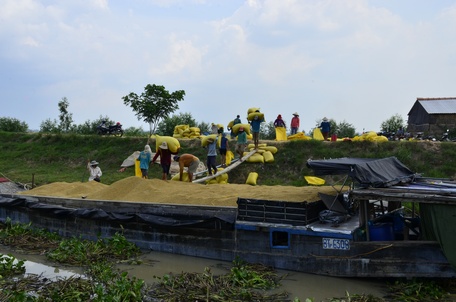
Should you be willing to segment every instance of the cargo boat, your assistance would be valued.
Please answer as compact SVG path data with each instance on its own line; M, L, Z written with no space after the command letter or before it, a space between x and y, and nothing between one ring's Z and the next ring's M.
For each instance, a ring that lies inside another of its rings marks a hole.
M128 239L144 249L232 262L237 257L248 262L261 263L275 268L338 277L403 277L456 278L455 239L450 233L455 223L456 207L456 183L450 180L423 178L409 170L394 157L383 159L363 159L343 158L331 160L308 161L307 165L318 175L341 176L342 186L334 187L334 195L321 194L319 202L295 202L238 198L237 207L165 204L102 200L91 201L89 209L85 199L15 194L0 194L0 222L9 218L14 222L27 223L31 222L33 226L55 232L66 237L76 236L93 240L99 237L109 237L120 231ZM419 215L409 214L403 203L419 208ZM347 188L347 184L351 189L342 192L336 188Z

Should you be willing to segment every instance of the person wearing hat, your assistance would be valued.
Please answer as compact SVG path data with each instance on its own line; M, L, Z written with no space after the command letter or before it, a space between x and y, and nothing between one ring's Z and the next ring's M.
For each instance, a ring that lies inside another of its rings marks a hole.
M140 153L137 159L140 163L140 167L142 176L142 178L147 179L148 177L148 171L151 159L152 153L150 146L147 144L146 143L144 150L140 152Z
M211 137L210 136L207 140L207 144L208 143L206 147L207 149L207 161L206 163L208 171L208 175L212 177L212 170L214 170L214 176L217 172L216 159L217 156L216 147L218 135L215 139Z
M280 113L277 117L277 118L274 122L274 127L281 127L286 128L285 122L283 120L281 115Z
M320 128L325 141L326 141L329 135L330 129L330 123L326 117L324 117L321 123L319 128Z
M300 124L299 114L296 112L294 113L293 114L293 118L291 120L291 126L290 124L291 130L291 135L296 134L298 131Z
M102 175L102 172L99 166L98 167L99 163L97 161L93 160L92 161L88 160L87 167L87 168L89 171L89 177L88 181L95 181L100 182L100 179Z
M240 127L238 131L237 138L236 148L235 150L237 154L239 154L240 161L242 162L242 159L245 148L247 144L247 135L243 127Z
M152 160L152 164L153 162L154 164L159 155L160 157L160 164L162 168L162 180L167 180L168 178L169 173L171 165L171 154L172 154L168 147L167 141L163 141L160 145L158 150Z
M193 178L193 175L196 171L198 167L200 162L199 158L191 154L183 154L180 156L176 155L174 156L174 160L179 163L180 172L180 176L179 180L182 181L183 177L184 166L185 167L189 168L187 169L188 174L189 182L192 182Z

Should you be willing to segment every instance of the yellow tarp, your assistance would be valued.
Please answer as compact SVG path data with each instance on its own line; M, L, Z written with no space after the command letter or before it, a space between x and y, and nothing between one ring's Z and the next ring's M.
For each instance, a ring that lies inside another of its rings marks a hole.
M314 128L313 133L313 139L318 140L324 140L324 138L321 132L320 128Z
M286 141L287 139L286 128L282 127L277 127L275 128L276 136L276 140L279 141Z

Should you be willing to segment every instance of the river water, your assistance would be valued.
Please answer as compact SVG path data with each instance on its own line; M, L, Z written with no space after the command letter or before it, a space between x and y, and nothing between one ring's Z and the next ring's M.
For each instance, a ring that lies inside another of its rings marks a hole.
M344 297L346 291L350 294L371 294L377 297L383 297L386 293L385 281L368 279L337 278L307 274L290 271L279 270L278 273L287 275L285 279L281 281L282 286L279 290L290 292L289 298L292 299L296 297L303 301L307 298L313 298L315 302L327 300L327 298L338 297ZM156 252L152 252L142 255L143 264L139 265L119 265L119 269L128 271L129 275L142 279L149 284L153 284L156 280L154 276L160 277L166 274L171 273L193 272L198 273L204 272L205 267L209 267L214 274L225 274L227 271L222 267L229 267L232 263L207 259ZM6 247L0 245L0 253L5 254L9 253L19 259L25 260L26 274L41 274L46 277L51 278L58 276L63 277L68 277L75 274L84 274L80 268L60 266L50 262L42 255L36 255L24 254L12 251Z

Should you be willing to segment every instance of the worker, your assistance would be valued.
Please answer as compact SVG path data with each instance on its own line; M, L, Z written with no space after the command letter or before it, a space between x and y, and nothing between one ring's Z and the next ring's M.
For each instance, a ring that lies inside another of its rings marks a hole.
M102 175L102 172L99 166L98 167L99 163L97 161L93 160L92 161L88 160L87 167L87 168L89 171L89 181L93 181L100 182L100 179Z
M180 173L179 171L180 175L179 180L182 181L183 177L184 166L188 168L187 173L188 171L189 182L193 182L193 175L196 171L198 167L200 162L199 158L191 154L183 154L180 156L177 155L173 157L174 160L179 163Z

